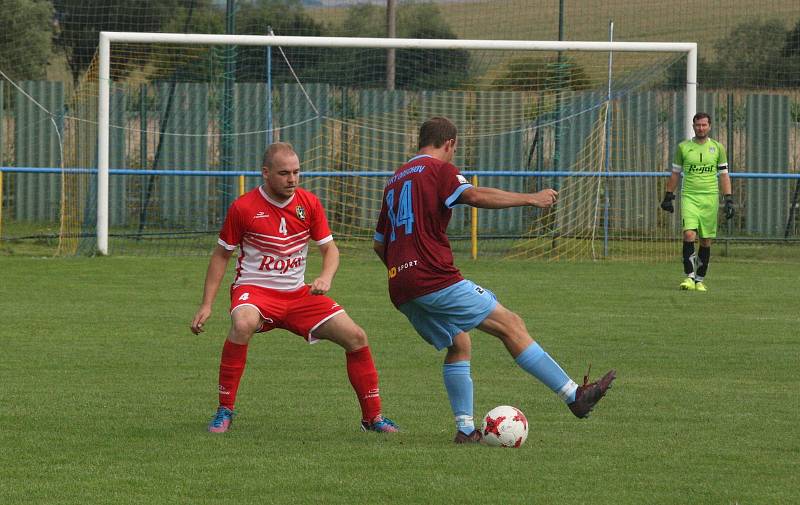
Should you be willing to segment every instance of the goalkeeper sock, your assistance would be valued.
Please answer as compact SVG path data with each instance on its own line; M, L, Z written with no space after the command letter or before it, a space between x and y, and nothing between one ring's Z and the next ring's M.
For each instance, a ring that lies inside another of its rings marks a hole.
M538 343L534 342L519 354L515 360L518 365L524 370L535 377L548 387L567 403L571 403L575 401L575 395L578 386L563 370L542 348Z
M694 276L694 265L693 256L695 251L695 247L694 242L687 242L683 241L683 259L684 271L687 276L692 277Z
M473 410L473 382L471 378L471 370L469 361L460 361L452 363L445 363L443 366L443 377L445 386L451 406L456 422L457 429L466 435L470 434L474 431Z
M222 352L219 370L219 382L218 386L219 404L233 410L240 381L245 368L248 346L234 343L226 339Z
M700 246L698 254L699 264L697 271L697 275L696 280L701 281L705 276L707 272L708 266L710 259L710 247L706 247Z
M381 413L381 401L379 393L378 380L378 374L374 365L369 346L365 346L352 352L346 352L346 365L348 377L352 386L356 393L362 412L362 420L370 422Z

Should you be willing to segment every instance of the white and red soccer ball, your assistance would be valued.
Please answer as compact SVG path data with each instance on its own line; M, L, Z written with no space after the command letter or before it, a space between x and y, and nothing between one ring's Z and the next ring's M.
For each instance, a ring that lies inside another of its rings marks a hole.
M481 432L483 436L483 440L487 445L501 447L518 448L526 441L528 434L528 423L524 414L517 408L510 406L498 406L488 412L484 417Z

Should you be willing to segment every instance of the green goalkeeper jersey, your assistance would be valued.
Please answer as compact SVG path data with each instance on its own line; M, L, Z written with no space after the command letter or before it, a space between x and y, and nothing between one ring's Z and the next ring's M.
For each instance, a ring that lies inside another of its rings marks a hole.
M726 151L722 144L713 139L709 138L702 144L697 143L692 139L681 142L677 147L673 164L673 172L683 172L682 194L718 194L718 173L727 173L728 165Z

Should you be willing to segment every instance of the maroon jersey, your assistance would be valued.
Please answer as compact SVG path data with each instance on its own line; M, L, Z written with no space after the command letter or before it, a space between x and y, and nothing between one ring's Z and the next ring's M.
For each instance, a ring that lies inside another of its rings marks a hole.
M390 298L396 307L410 300L447 287L463 279L458 269L454 266L452 252L446 232L455 202L464 190L472 187L453 165L427 155L418 155L399 168L386 184L374 239L385 245L384 260L388 269Z
M237 198L230 206L217 243L228 250L240 248L234 285L254 285L275 290L294 290L303 287L309 240L313 240L318 246L331 241L332 237L323 207L315 195L298 187L290 199L284 202L278 202L269 197L260 186Z

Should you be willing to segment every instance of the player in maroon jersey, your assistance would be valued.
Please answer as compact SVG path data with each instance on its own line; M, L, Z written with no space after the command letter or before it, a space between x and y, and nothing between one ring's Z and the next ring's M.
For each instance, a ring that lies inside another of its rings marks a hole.
M493 188L472 186L451 162L457 145L457 128L448 118L434 117L422 124L419 134L419 153L398 169L386 184L374 239L374 249L388 269L389 294L393 303L409 320L419 334L438 350L447 349L443 367L444 380L457 428L455 443L479 442L482 434L473 427L473 388L470 369L471 343L468 331L476 327L500 339L520 367L541 381L557 394L577 417L584 419L605 394L616 375L612 369L600 381L589 383L585 376L583 385L577 385L545 351L532 339L521 317L500 304L492 292L465 279L455 265L446 232L453 206L459 204L495 209L521 206L550 207L556 203L557 191L547 189L531 194L509 192Z
M299 187L300 161L290 144L279 142L267 147L262 168L263 184L235 200L229 209L207 271L202 302L191 323L192 333L199 334L210 316L213 303L234 250L239 247L235 278L231 288L231 326L222 351L219 373L219 406L208 427L209 432L220 433L228 431L233 419L236 395L245 366L248 343L255 333L281 328L302 336L310 343L328 339L344 348L348 377L358 397L362 413L361 428L366 431L395 432L399 430L392 421L382 416L377 374L365 333L334 300L326 296L339 264L339 253L331 234L323 207L315 195ZM304 280L309 241L314 241L322 254L322 272L309 286Z

